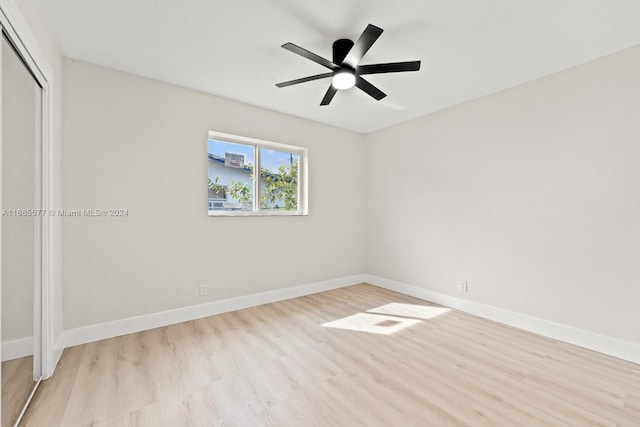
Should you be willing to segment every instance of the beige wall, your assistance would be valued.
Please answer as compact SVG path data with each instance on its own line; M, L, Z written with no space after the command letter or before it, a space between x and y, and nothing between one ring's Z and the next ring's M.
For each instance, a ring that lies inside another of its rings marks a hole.
M640 299L640 78L640 47L635 47L564 72L372 134L367 136L367 272L383 277L634 342L640 342L638 306ZM469 280L468 294L457 291L459 280Z
M73 60L64 60L65 89L63 123L65 142L63 149L63 196L65 208L126 208L130 212L127 218L64 218L65 329L73 328L243 295L335 278L364 272L364 184L363 136L305 120ZM211 218L207 216L207 133L212 130L307 147L309 151L309 215L296 217ZM198 284L209 284L209 296L198 297Z

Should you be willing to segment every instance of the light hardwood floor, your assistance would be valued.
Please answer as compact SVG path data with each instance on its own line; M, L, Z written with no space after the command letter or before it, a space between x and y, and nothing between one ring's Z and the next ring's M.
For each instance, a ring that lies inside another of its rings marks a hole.
M2 410L2 418L1 427L11 426L15 423L35 385L33 378L33 357L30 356L1 362L2 376L1 398Z
M54 377L42 383L23 423L28 426L264 426L438 426L458 425L481 426L640 426L640 365L610 357L369 285L363 284L66 349Z

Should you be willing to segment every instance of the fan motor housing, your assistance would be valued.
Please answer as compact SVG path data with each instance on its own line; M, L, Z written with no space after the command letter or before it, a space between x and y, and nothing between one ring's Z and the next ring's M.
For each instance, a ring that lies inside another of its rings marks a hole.
M349 39L339 39L334 42L332 46L333 54L333 63L337 65L341 65L347 55L355 43Z

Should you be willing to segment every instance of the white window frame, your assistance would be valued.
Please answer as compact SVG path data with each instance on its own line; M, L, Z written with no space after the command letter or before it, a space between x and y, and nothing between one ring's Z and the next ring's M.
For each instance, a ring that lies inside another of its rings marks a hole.
M212 139L217 141L249 145L254 147L253 197L253 211L208 211L209 217L270 216L299 216L308 215L308 148L241 136L214 131L209 131L208 136L208 140ZM297 210L286 211L284 210L262 210L259 203L260 191L259 175L260 165L260 148L282 151L293 153L298 155L298 192L297 196L298 206Z

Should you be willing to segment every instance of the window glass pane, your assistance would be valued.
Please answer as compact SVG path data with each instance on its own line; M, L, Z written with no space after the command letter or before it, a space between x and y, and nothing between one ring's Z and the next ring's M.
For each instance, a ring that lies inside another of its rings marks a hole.
M253 211L253 171L255 163L254 154L254 146L208 139L208 211Z
M298 209L298 171L299 155L295 153L279 151L264 148L260 148L260 191L259 196L260 208L263 210L279 210L294 211Z

